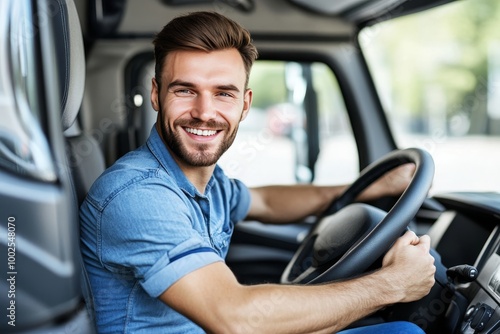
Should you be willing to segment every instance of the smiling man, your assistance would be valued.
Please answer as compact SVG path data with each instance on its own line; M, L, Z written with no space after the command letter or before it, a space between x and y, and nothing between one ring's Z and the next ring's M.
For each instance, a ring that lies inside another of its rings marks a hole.
M252 96L252 91L246 88L246 71L240 53L234 48L208 52L200 50L182 50L169 53L159 77L153 78L151 99L154 109L159 112L156 128L162 139L183 171L196 177L202 170L207 172L205 179L194 184L202 194L216 163L220 157L232 144L236 136L239 123L245 118L250 108ZM169 110L164 114L162 110Z
M155 38L156 73L152 81L151 104L158 113L157 121L145 145L119 159L95 182L81 208L81 240L83 257L92 292L86 302L93 307L98 333L268 333L336 332L353 322L390 304L416 300L427 294L434 282L434 260L429 254L430 241L427 235L419 238L410 231L398 239L385 256L381 270L354 279L327 284L302 286L269 284L249 286L240 285L224 261L234 225L247 218L270 223L283 223L297 221L313 214L319 214L344 190L345 186L318 187L310 186L273 186L250 189L239 181L227 178L216 162L232 143L240 123L249 113L253 92L247 87L250 70L257 53L248 32L236 23L217 13L198 12L173 19ZM412 166L404 166L387 174L367 189L358 199L367 200L386 195L398 195L405 189L413 171ZM398 322L345 331L351 333L423 333L418 327L410 323Z

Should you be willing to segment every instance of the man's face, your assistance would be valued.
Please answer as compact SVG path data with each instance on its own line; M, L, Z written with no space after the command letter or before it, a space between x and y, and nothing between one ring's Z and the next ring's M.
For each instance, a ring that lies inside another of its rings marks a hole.
M175 156L177 161L188 166L210 166L215 164L223 153L230 147L237 133L239 122L245 118L249 110L252 97L252 90L245 90L246 75L242 58L236 48L218 51L208 52L198 51L180 51L172 52L166 57L162 72L161 85L159 88L154 78L151 96L153 108L158 111L157 128L163 140Z

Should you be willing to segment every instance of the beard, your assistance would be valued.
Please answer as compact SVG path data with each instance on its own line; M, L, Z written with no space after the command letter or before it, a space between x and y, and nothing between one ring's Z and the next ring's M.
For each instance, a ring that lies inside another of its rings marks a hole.
M214 165L233 143L237 133L238 125L236 127L233 131L226 134L219 146L213 150L209 149L212 145L201 143L196 144L195 149L190 152L183 141L179 132L174 131L170 124L165 122L163 117L163 113L161 113L161 122L160 126L163 138L170 149L178 158L186 164L195 167L206 167ZM202 127L206 129L216 129L226 131L230 130L228 124L212 121L206 122L195 120L185 120L179 119L174 122L173 127L177 128L181 127L196 128Z

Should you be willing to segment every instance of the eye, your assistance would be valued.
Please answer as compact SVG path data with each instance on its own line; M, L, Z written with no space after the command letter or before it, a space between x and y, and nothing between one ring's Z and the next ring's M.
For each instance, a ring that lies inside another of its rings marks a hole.
M191 95L194 93L191 90L187 89L178 89L173 92L178 96L186 96Z
M219 96L224 97L232 97L234 96L230 93L226 92L222 92L218 93Z

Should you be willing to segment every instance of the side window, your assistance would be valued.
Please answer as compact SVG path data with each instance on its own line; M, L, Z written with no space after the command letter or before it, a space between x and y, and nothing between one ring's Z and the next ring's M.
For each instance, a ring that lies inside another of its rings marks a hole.
M239 132L233 145L220 160L220 165L229 176L240 179L250 186L273 184L313 183L320 184L336 184L350 182L357 176L359 168L356 147L342 97L335 76L327 65L320 63L302 63L279 61L267 61L259 60L254 64L249 84L254 93L252 109L247 117L240 125Z
M35 24L32 20L30 2L26 1L2 2L0 17L0 48L4 50L0 54L0 168L43 181L52 181L56 180L56 174L47 140L43 131L39 114L40 106L40 94L38 90L37 76L32 73L37 73L36 64L36 50L33 35L33 28ZM26 18L20 21L12 20L19 17Z

